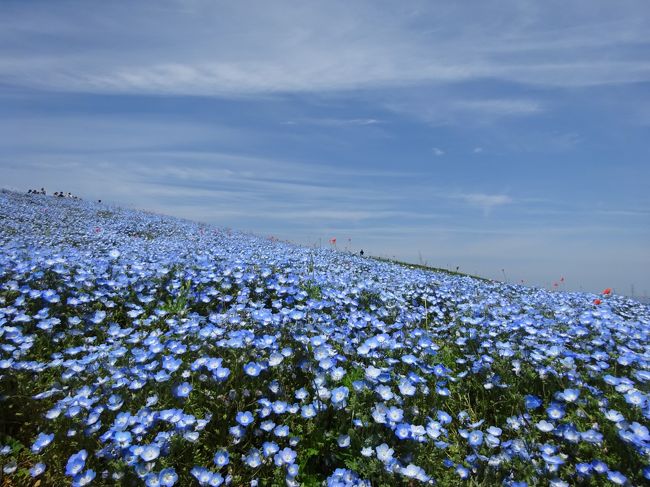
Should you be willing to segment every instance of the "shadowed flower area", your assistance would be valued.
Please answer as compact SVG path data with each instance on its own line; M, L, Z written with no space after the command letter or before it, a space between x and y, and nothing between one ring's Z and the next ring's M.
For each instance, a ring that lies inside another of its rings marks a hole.
M0 197L0 462L9 485L142 485L396 485L606 485L641 485L650 480L650 393L650 307L606 291L600 294L553 292L374 260L331 249L312 249L180 219L88 202L2 191Z

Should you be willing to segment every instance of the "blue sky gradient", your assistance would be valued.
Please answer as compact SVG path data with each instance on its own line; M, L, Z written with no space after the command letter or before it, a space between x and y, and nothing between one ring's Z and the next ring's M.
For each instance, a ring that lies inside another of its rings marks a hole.
M0 5L0 185L21 190L33 187L70 191L83 196L275 236L310 245L336 236L339 247L464 270L489 277L509 279L547 287L564 276L564 288L597 291L609 286L625 294L650 292L650 4L645 1L612 1L328 2L212 2L195 0L146 2L4 1Z

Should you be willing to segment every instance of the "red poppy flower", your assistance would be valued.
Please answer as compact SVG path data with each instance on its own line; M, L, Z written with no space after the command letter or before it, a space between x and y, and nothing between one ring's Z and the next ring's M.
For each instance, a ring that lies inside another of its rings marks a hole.
M607 295L611 294L612 290L611 288L606 288L602 293L602 294Z
M601 300L597 298L598 299L596 299L592 302L596 305L602 304L601 303L602 301Z

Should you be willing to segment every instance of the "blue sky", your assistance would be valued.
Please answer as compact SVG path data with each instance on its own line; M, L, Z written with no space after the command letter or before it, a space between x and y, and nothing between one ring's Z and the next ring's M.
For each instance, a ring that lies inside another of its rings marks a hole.
M366 252L502 278L547 286L565 276L565 288L597 291L610 286L622 293L650 293L650 11L647 1L561 1L373 2L368 1L286 2L143 1L139 2L37 1L4 0L0 5L0 185L21 190L43 186L76 194L310 244L336 236L339 247L364 248Z

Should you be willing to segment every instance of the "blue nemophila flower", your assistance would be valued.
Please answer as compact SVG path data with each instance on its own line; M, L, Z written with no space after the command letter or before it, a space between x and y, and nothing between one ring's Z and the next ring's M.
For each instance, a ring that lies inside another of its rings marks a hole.
M607 476L609 480L613 483L617 485L625 485L628 481L627 477L620 472L616 471L611 471L611 470L607 472Z
M366 457L370 457L374 455L374 450L371 448L373 447L363 447L360 452L362 456Z
M150 472L144 476L144 482L146 487L160 487L160 479L159 474L158 474L154 472Z
M491 434L487 434L485 437L485 442L487 446L491 448L495 448L500 445L501 441L499 437Z
M229 368L223 367L218 367L217 369L213 371L213 377L218 381L225 381L229 376L231 372Z
M350 436L348 435L340 435L337 440L339 447L344 448L348 448L350 445Z
M114 441L121 447L124 448L128 447L131 443L132 439L132 434L128 431L118 431L113 434Z
M238 440L244 437L245 433L245 429L243 427L238 424L229 428L229 434L236 440Z
M294 463L287 466L287 475L292 478L297 476L299 472L299 466Z
M72 487L82 487L88 485L93 481L96 476L95 470L90 469L78 474L73 478L72 483Z
M40 462L30 468L29 473L30 471L30 476L33 478L40 476L46 469L46 465L44 463Z
M395 435L401 440L407 439L411 437L411 425L404 423L399 423L395 428Z
M183 382L175 386L173 390L174 396L178 398L187 398L192 390L192 385L187 382Z
M278 452L274 457L274 461L276 466L287 465L294 463L295 459L297 455L295 451L289 448L285 448Z
M565 463L565 458L559 455L555 455L546 453L542 453L542 457L545 463L550 466L561 465Z
M446 431L439 421L430 420L426 427L426 432L432 439L436 439L440 437Z
M274 367L280 365L284 359L284 356L279 353L275 352L270 355L269 360L269 366Z
M8 475L13 474L17 469L17 461L13 460L3 466L3 472Z
M422 482L427 482L430 478L421 467L417 466L413 464L409 464L409 465L401 469L401 473L405 476L410 478L414 478L419 480Z
M162 487L173 487L178 480L178 476L173 468L166 468L161 470L159 476L159 482Z
M357 381L353 381L352 385L354 390L359 392L364 390L368 388L368 387L365 381L361 380L355 380Z
M324 370L328 370L332 369L335 365L335 360L331 357L327 357L319 361L319 367L323 369Z
M417 363L418 359L414 355L410 354L408 354L403 356L402 356L401 360L405 363L411 365Z
M416 391L416 387L408 380L406 379L402 379L398 385L401 394L408 396L412 396L414 395Z
M254 362L250 362L245 365L244 366L244 372L248 375L253 377L257 377L260 374L261 370L261 366Z
M367 379L374 382L379 376L382 372L382 370L371 365L371 366L367 367L365 371L365 375Z
M107 408L112 411L115 411L121 408L124 402L120 396L116 394L112 394L108 399L107 404Z
M436 394L440 395L438 396L449 397L451 394L451 392L448 387L445 387L438 385L436 387Z
M393 398L393 393L390 388L390 387L383 385L379 385L375 390L380 397L384 400L387 401Z
M255 468L259 467L262 463L262 457L257 449L252 449L244 458L244 462L247 466L251 468Z
M371 486L370 482L360 479L357 473L353 471L341 468L334 470L334 473L327 478L327 487L369 487Z
M344 368L340 367L334 367L330 372L330 377L335 381L339 381L345 376L346 372Z
M575 402L578 398L581 392L577 389L566 388L563 392L557 394L558 399L562 400L568 403L570 403Z
M564 417L565 413L565 411L562 405L554 402L546 409L547 413L550 419L557 420L558 420Z
M195 477L201 486L218 487L224 483L224 479L220 473L214 473L203 467L194 466L190 471L191 475Z
M70 456L66 465L66 475L74 477L83 470L88 454L86 450L80 450L80 451Z
M624 396L627 403L637 407L642 408L646 405L647 400L643 393L637 390L630 390Z
M236 419L239 424L245 427L253 423L254 419L253 415L250 411L247 411L243 412L238 412L236 416Z
M603 474L609 471L609 468L606 463L600 460L593 460L591 463L592 467L595 472L599 474Z
M570 424L564 424L559 426L556 430L557 433L561 433L564 439L572 443L579 443L581 436L580 434L573 424L569 423Z
M390 448L387 444L384 443L376 447L377 458L384 463L389 463L393 458L394 450Z
M160 453L160 449L158 445L154 444L151 444L144 446L140 454L141 458L146 462L150 462L155 460L159 457Z
M274 435L278 437L286 437L288 436L290 431L288 426L284 425L279 425L274 428Z
M601 444L603 440L603 436L600 432L590 429L579 434L582 440L588 443L597 444Z
M229 455L227 451L223 450L220 450L215 453L214 457L214 461L215 465L219 468L221 468L229 464Z
M481 445L483 441L483 433L479 430L474 430L469 433L467 440L468 438L468 443L473 447L477 447Z
M494 436L499 437L502 433L502 429L498 427L492 426L491 426L487 429L487 433Z
M387 422L387 417L386 417L388 409L386 407L384 403L377 403L373 408L371 412L374 421L377 423L383 424Z
M544 420L540 420L536 425L536 426L540 431L544 432L548 432L553 431L554 428L555 430L555 426L551 423Z
M301 409L301 416L306 419L312 418L316 416L317 415L317 411L314 405L312 404L307 404L309 405L302 406Z
M644 442L650 442L650 430L645 426L635 421L629 425L630 429L639 441Z
M605 418L615 423L617 423L621 422L625 420L625 417L618 411L612 409L605 411Z
M525 401L525 407L530 410L539 408L542 404L542 400L538 397L533 395L526 395L524 399Z
M98 310L100 311L96 311L90 318L90 321L94 324L100 324L106 317L106 312L101 310Z
M182 363L182 359L178 358L174 358L173 356L164 356L162 360L162 365L164 369L171 373L177 371Z
M386 414L386 418L390 421L396 423L402 421L403 417L403 410L399 408L390 406L392 407L389 407L385 414Z
M561 479L555 478L556 479L551 479L549 482L549 487L569 487L569 484Z
M262 446L262 450L264 457L268 457L272 456L279 451L279 446L274 442L264 442Z
M348 397L349 391L347 387L341 386L331 391L331 395L330 400L335 405L339 405L344 403Z
M50 444L54 438L54 434L49 434L39 433L38 437L37 437L32 446L31 449L33 453L37 453L41 452L44 448Z
M440 423L444 425L451 423L453 419L451 415L450 416L447 412L440 410L438 410L436 414L437 417Z
M275 401L275 402L271 404L272 411L276 414L282 414L286 412L288 407L287 403L283 401Z

